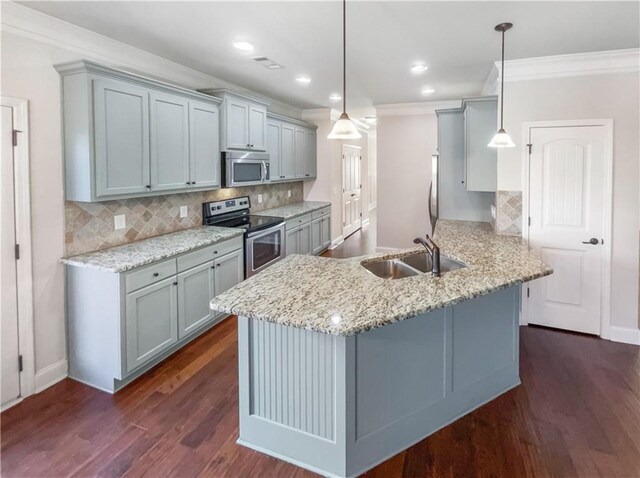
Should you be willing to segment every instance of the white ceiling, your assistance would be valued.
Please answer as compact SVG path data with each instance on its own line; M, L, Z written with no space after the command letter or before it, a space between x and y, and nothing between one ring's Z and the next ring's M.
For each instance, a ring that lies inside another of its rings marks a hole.
M507 34L506 53L507 59L640 47L640 2L369 2L348 2L348 94L350 106L365 108L373 104L452 99L479 94L492 64L500 56L500 36L492 28L497 24L509 20L516 26ZM128 1L70 2L47 1L43 2L19 2L29 7L252 90L302 108L330 106L329 93L341 91L341 1L261 2L132 2ZM268 70L250 59L262 54L287 67L282 70ZM235 40L249 40L257 48L251 53L240 52L231 47ZM409 73L410 64L419 60L426 62L430 69L420 76ZM293 80L298 73L311 76L312 84L302 86ZM419 90L426 85L434 87L437 92L425 98Z

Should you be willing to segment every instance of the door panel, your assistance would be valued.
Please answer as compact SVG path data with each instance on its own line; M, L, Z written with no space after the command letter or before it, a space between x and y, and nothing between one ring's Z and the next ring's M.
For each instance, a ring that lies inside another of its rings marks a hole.
M150 183L149 154L149 105L148 90L123 82L108 80L94 80L94 89L96 193L99 197L106 196L139 193L148 191L147 187Z
M266 108L257 106L249 106L249 142L251 145L251 149L265 151L266 149Z
M322 230L322 224L323 218L319 218L312 221L311 226L312 248L312 252L315 254L322 250L323 243Z
M182 338L205 324L214 317L214 312L210 309L209 304L214 295L215 286L213 262L208 262L193 268L178 275L178 300L179 312L178 316L179 334L179 338Z
M12 144L13 120L13 109L2 105L2 115L1 120L2 134L1 138L2 150L0 194L1 208L0 224L1 270L0 279L1 301L1 343L2 349L1 360L1 401L2 405L16 399L20 396L19 364L18 360L19 354L17 287L15 251L16 238L15 229L14 153Z
M241 249L225 255L219 258L214 261L215 267L215 294L216 296L230 289L239 283L244 279L244 250Z
M299 239L299 254L310 254L312 251L311 225L311 223L307 223L299 227L300 232Z
M230 149L247 149L249 144L249 107L248 103L242 102L228 98L225 100L226 130L226 147Z
M299 227L292 228L294 229L287 230L286 235L286 254L287 256L291 254L299 253Z
M323 249L327 247L331 244L331 215L322 218L321 228L322 246Z
M178 335L177 285L174 278L169 278L128 294L126 300L126 356L127 372L131 371L159 354L177 341Z
M342 168L343 198L343 238L347 237L356 231L361 228L361 205L360 198L361 190L360 186L361 156L361 150L358 146L343 145L342 150L342 160L343 164Z
M604 226L604 180L605 166L604 143L604 128L600 126L531 128L530 141L533 146L530 158L530 215L529 238L530 244L554 270L553 275L532 282L529 287L528 321L532 323L600 335L602 282L602 241ZM586 243L592 238L596 238L597 244Z
M189 174L189 130L188 101L176 96L153 92L150 97L151 105L150 109L151 165L151 189L155 191L185 189L190 181Z
M281 169L280 174L283 179L290 179L295 178L295 132L293 127L282 124L281 143L281 161L280 165Z
M220 168L221 160L219 140L219 111L215 106L190 102L189 126L190 138L190 179L192 187L211 187L220 186Z

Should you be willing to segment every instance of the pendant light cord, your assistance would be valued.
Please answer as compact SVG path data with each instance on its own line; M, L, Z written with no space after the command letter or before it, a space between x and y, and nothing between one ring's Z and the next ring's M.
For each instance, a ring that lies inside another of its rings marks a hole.
M502 45L501 68L501 118L500 129L503 130L504 110L504 83L505 79L504 74L504 61L505 35L505 31L503 28L502 33Z
M343 0L343 114L346 113L346 0Z

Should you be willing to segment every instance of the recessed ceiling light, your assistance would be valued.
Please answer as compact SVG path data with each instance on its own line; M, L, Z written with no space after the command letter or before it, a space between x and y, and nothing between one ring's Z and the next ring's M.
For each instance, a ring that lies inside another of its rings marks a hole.
M308 84L311 82L311 78L309 76L303 75L299 75L296 77L296 81L303 84Z
M435 92L435 89L427 86L422 88L421 92L423 95L427 95L431 94Z
M421 63L415 63L411 68L411 72L415 74L419 74L422 73L428 69L428 66L425 65Z
M377 122L377 117L374 115L369 115L364 117L363 116L363 120L366 124L371 125L375 125Z
M238 41L233 43L233 46L237 49L243 51L253 51L255 46L251 43L246 41Z
M342 96L341 95L337 93L334 93L330 95L329 99L336 102L341 100L342 98Z

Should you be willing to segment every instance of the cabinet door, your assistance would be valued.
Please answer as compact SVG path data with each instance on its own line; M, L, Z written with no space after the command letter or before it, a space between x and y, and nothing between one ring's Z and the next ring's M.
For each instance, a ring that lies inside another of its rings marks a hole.
M267 118L266 116L267 112L265 107L250 105L249 108L249 142L251 150L266 151L266 134Z
M467 103L465 109L465 144L466 166L466 185L468 191L495 192L497 184L497 149L487 146L495 132L497 121L497 100L480 100Z
M312 251L311 223L311 222L306 223L300 226L299 247L299 254L310 254Z
M219 140L219 112L216 106L202 103L190 102L189 113L190 157L190 181L192 187L220 187L220 172L221 160Z
M155 191L186 189L189 184L189 140L188 101L180 97L160 93L152 92L150 96L151 179L151 189Z
M241 101L230 98L225 98L225 113L226 149L248 149L249 145L249 104Z
M323 218L319 218L311 221L311 230L312 250L313 254L316 254L322 250L323 243L322 240L322 224Z
M305 177L307 167L306 163L307 151L307 137L305 129L297 127L295 127L295 134L294 163L295 177L301 179Z
M240 249L220 257L214 260L215 272L215 295L219 295L233 287L239 283L244 279L244 249Z
M306 158L304 174L305 174L305 178L315 178L317 175L317 167L316 132L315 130L306 130Z
M271 182L276 182L281 179L280 161L281 141L281 123L277 121L273 121L269 120L267 123L267 152L269 153L270 163L270 176Z
M147 90L124 82L112 80L93 80L94 108L96 196L100 197L147 192L150 184L149 155L149 99Z
M280 179L291 179L295 178L295 130L293 126L285 124L282 124L281 139L281 150L280 173Z
M126 298L126 365L128 373L158 355L177 341L178 335L177 283L174 278L169 278L128 294Z
M209 304L214 295L214 272L213 263L211 261L178 274L178 334L180 339L188 335L202 326L214 317L213 311L209 308Z
M321 227L322 249L324 249L331 245L331 215L328 215L322 218Z
M294 228L286 231L286 254L287 256L291 254L299 253L299 227Z

